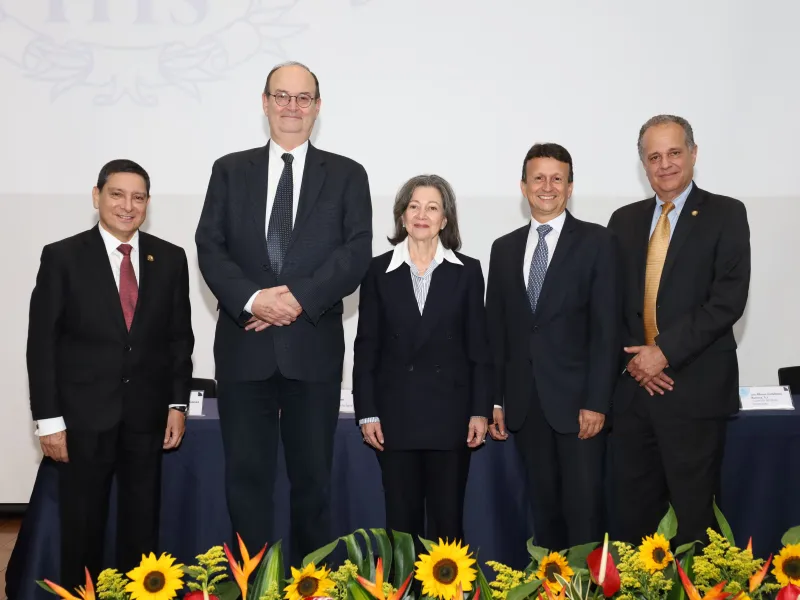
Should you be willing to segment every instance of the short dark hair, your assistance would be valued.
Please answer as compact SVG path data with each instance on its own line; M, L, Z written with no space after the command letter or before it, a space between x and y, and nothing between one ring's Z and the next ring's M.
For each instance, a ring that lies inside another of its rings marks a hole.
M98 176L97 187L101 192L107 182L110 176L117 173L132 173L141 176L145 183L147 195L150 196L150 178L147 172L140 165L133 161L128 159L115 159L103 166Z
M395 199L393 211L395 223L395 234L387 240L393 245L396 245L404 240L408 235L402 221L404 213L411 201L414 191L420 187L430 187L436 189L442 197L442 209L448 225L438 234L443 247L454 251L460 249L461 243L457 217L456 202L455 194L450 184L443 178L437 175L430 175L419 175L411 178L400 188Z
M309 72L313 78L315 85L315 99L320 99L320 88L319 81L315 73L312 71L305 65L299 62L294 61L290 61L279 64L272 68L267 77L264 89L264 94L270 95L270 82L272 77L276 71L284 67L297 66L302 68Z
M537 143L530 148L525 157L522 167L522 178L523 183L527 181L526 167L528 162L533 159L540 158L550 158L569 165L568 183L572 183L574 177L572 157L568 151L561 145L554 143Z
M684 118L679 116L666 114L661 114L651 118L640 128L637 145L640 160L644 161L644 154L643 137L648 129L655 126L673 123L678 125L683 128L685 136L686 147L691 151L695 146L693 130L689 122Z

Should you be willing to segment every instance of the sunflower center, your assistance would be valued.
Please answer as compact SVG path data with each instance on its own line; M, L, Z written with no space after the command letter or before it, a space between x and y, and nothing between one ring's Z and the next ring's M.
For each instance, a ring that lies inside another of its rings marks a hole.
M800 557L792 557L784 561L782 567L783 572L788 578L793 579L800 579Z
M298 592L304 597L309 597L314 595L319 587L319 583L317 579L313 577L305 577L298 582L297 587Z
M557 581L555 575L561 575L562 573L560 565L554 562L553 562L546 565L544 572L547 580L552 583L556 583Z
M453 560L445 558L438 561L433 568L433 575L436 581L442 584L448 585L453 583L457 577L458 573L458 569L457 565Z
M145 576L143 582L143 586L147 592L154 594L160 592L165 586L166 581L163 573L159 571L152 571Z
M666 551L662 548L658 547L653 550L652 555L653 561L660 564L666 559Z

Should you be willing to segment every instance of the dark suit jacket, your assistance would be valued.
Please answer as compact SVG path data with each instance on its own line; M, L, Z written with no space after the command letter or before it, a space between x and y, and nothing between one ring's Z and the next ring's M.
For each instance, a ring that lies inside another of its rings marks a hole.
M44 247L30 306L27 353L31 406L34 420L63 416L69 430L106 431L122 421L133 430L156 431L165 429L169 404L187 404L190 391L194 338L192 333L187 260L183 249L144 232L140 232L139 295L130 333L126 328L118 291L103 239L97 227Z
M487 312L495 373L494 384L495 404L504 404L507 426L513 431L520 429L528 413L534 383L546 418L552 428L561 433L579 432L578 414L581 408L608 414L619 361L619 323L620 305L615 242L612 234L604 227L576 219L567 211L567 217L548 269L537 307L536 316L532 314L523 276L524 255L530 224L497 239L492 247L487 292Z
M656 340L670 364L666 372L675 382L674 390L666 393L663 401L681 415L698 418L724 416L738 410L738 366L733 325L743 315L748 295L751 265L748 221L744 204L737 200L703 191L695 185L687 198L672 235L661 278L657 301L657 321L660 332ZM624 291L624 345L644 345L643 307L645 267L651 225L656 204L655 197L619 208L612 216L608 225L618 236L623 263ZM623 411L639 385L625 372L619 376L615 398L615 410Z
M223 156L214 163L205 202L196 233L199 265L205 281L218 300L219 313L214 348L217 378L238 381L266 380L278 369L287 378L308 381L340 381L344 354L344 341L342 321L343 299L358 287L371 259L372 213L367 174L361 165L347 158L319 150L309 144L293 231L280 276L271 270L266 247L268 146ZM243 311L246 303L257 290L286 284L304 309L302 314L291 326L271 327L262 332L245 331L244 325L250 315Z
M434 270L422 316L420 315L407 263L386 274L393 252L389 252L373 259L360 290L358 331L354 346L353 399L357 418L380 417L386 450L426 449L443 450L465 448L470 416L491 416L491 401L489 385L489 355L484 304L484 282L479 261L456 253L463 266L445 261Z

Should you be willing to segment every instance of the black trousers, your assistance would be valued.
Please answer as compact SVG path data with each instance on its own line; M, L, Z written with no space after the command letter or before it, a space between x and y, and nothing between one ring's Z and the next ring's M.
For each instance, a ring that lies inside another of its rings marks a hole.
M534 385L529 411L521 429L513 435L525 468L528 494L534 519L534 538L537 545L554 550L561 550L575 545L603 540L605 528L605 512L603 480L607 434L605 429L589 440L579 440L577 432L563 434L554 430L546 420Z
M707 527L717 528L712 503L716 495L718 503L721 484L721 469L727 425L727 419L692 419L673 414L669 406L669 392L663 397L652 398L643 390L637 390L635 397L623 413L615 416L612 443L613 465L620 539L639 545L644 536L653 534L671 502L676 513L679 530L673 542L678 545L695 540L707 541Z
M283 443L290 488L291 565L299 564L305 555L331 541L330 495L334 436L338 418L340 395L339 381L322 383L288 380L278 373L267 380L252 382L218 381L218 403L226 464L226 490L228 506L233 525L251 552L256 552L266 543L274 543L274 493L279 439Z
M158 551L158 539L163 431L145 433L129 431L123 423L112 430L101 432L66 431L69 463L59 463L59 502L61 526L61 586L69 590L85 583L84 567L88 568L94 581L104 568L111 566L104 563L104 544L112 477L117 475L118 511L116 562L114 566L124 573L138 565L142 555Z
M387 532L393 530L412 534L418 554L425 551L418 537L438 542L439 538L452 541L464 539L463 523L464 500L471 453L465 442L464 448L456 450L393 450L376 451L381 468L385 502Z

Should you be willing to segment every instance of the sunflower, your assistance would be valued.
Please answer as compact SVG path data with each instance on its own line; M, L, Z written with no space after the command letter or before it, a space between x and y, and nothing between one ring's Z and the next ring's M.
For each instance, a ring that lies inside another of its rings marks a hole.
M779 555L775 558L773 572L779 584L783 587L789 584L800 585L800 544L788 544L780 551Z
M316 569L314 563L309 563L307 566L300 570L291 567L292 577L292 583L286 586L285 593L286 600L302 600L305 598L321 596L329 596L328 592L332 591L335 587L335 583L329 578L330 572L324 566L320 569Z
M415 578L423 583L423 595L449 600L454 599L460 586L463 592L472 590L472 583L476 578L477 572L471 565L476 562L468 552L468 545L462 547L460 542L445 543L440 538L438 544L432 543L429 554L421 554L416 564Z
M555 576L559 575L568 582L574 573L567 561L562 555L556 552L552 552L540 561L539 568L535 575L537 579L544 581L546 580L551 590L557 593L562 589L562 585Z
M170 600L176 597L177 593L183 586L183 573L181 564L173 564L175 559L167 554L163 554L158 558L151 552L149 556L143 556L139 566L127 573L127 577L132 581L126 585L125 591L131 593L131 600Z
M639 547L640 557L645 567L651 574L665 569L673 559L670 549L668 540L661 534L656 533L655 535L644 538L641 546Z

